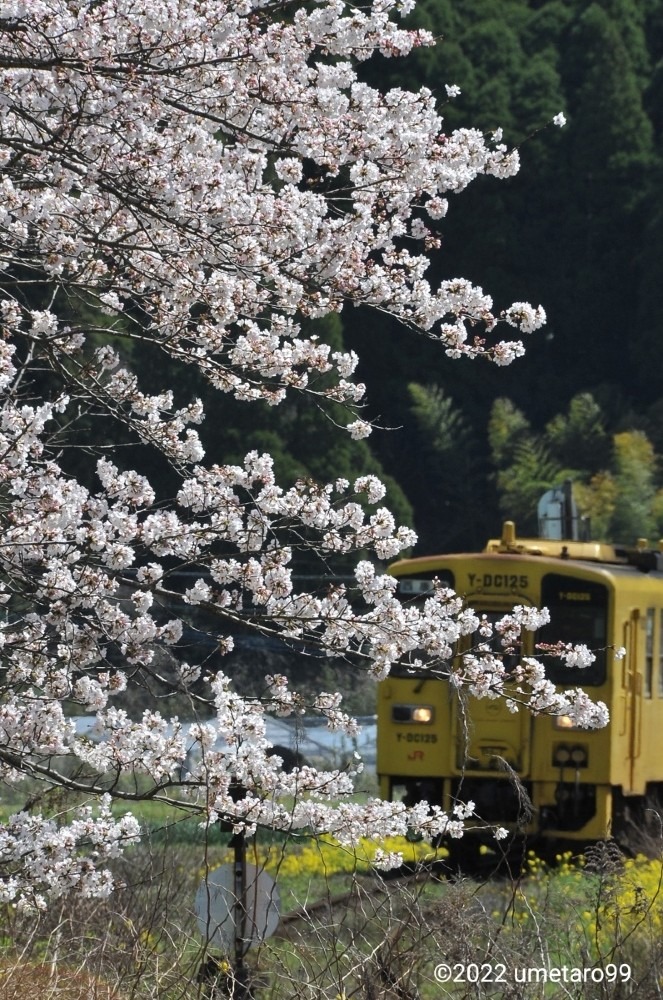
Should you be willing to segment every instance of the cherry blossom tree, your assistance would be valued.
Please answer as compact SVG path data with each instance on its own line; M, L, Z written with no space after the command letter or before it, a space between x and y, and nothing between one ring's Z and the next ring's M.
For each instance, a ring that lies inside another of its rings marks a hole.
M1 330L0 553L2 692L0 703L0 767L5 784L28 778L99 799L65 823L26 809L0 826L0 899L36 908L69 890L104 896L113 886L104 861L140 834L135 819L110 807L149 794L213 823L220 817L249 832L257 826L331 831L345 843L413 828L429 836L460 832L461 816L447 817L437 806L344 802L355 773L303 767L284 773L266 738L265 715L317 711L334 727L353 728L335 693L323 693L308 707L281 676L267 678L264 699L242 697L222 671L205 676L181 658L171 689L189 695L199 721L189 726L151 710L136 718L113 702L140 671L159 677L157 650L180 642L183 614L193 605L214 617L217 650L228 651L239 626L346 657L378 679L394 664L424 666L481 696L503 694L505 675L500 659L485 646L458 663L451 656L458 637L493 629L441 586L420 608L396 600L395 581L375 568L416 540L382 505L384 487L371 475L353 482L276 484L271 457L251 452L239 466L204 452L196 427L206 416L200 399L178 400L175 384L150 393L130 360L133 343L182 372L193 370L216 392L276 406L295 392L315 405L343 404L349 417L342 432L362 439L373 429L352 351L332 351L301 323L359 304L373 306L437 342L449 358L486 358L502 366L524 352L521 340L499 339L499 325L528 334L544 323L544 310L519 302L495 312L490 296L461 278L432 287L426 280L427 256L439 246L429 221L444 218L448 198L484 173L507 178L518 170L517 152L471 128L447 133L431 92L377 91L361 81L361 64L370 57L392 58L433 42L428 33L398 27L411 0L377 0L365 9L334 0L4 0L0 17ZM585 725L603 724L606 712L577 691L557 694L532 659L511 676L511 698L538 711L563 711ZM354 588L331 582L323 592L304 592L293 583L292 560L306 549L326 559L358 552ZM163 457L180 484L174 498L165 497L129 459L140 450L112 450L113 429ZM495 627L508 647L546 614L520 608ZM76 735L70 707L98 715L94 740ZM88 435L90 415L106 427L106 438ZM141 785L121 781L140 773Z

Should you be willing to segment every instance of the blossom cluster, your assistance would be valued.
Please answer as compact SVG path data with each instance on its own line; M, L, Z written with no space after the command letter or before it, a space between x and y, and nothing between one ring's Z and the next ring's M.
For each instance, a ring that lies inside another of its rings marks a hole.
M137 840L139 833L138 824L129 813L117 821L110 811L110 796L102 796L96 816L91 806L81 808L74 820L64 827L52 820L22 812L13 815L0 829L0 865L4 874L0 884L0 903L16 903L24 911L45 909L49 900L75 889L84 896L104 897L110 894L114 886L110 870L99 868L99 863L117 856L122 847Z
M293 392L346 405L348 434L359 440L371 432L354 351L333 351L302 324L351 304L373 306L440 342L446 355L509 362L523 352L521 340L500 342L494 333L501 322L528 335L544 322L543 310L518 302L499 312L483 290L458 277L431 286L426 253L439 244L433 225L448 212L448 199L482 174L508 178L519 169L517 153L475 129L446 130L430 90L380 92L359 80L356 64L372 56L391 58L433 41L426 32L401 29L397 18L411 2L376 0L365 9L336 0L283 5L279 0L106 0L5 0L0 15L0 271L0 574L2 682L0 689L0 776L9 783L26 776L81 791L62 759L85 770L85 790L98 797L124 775L148 775L151 795L178 802L211 823L221 816L245 831L261 825L331 831L343 844L414 830L431 837L462 835L462 816L447 817L438 806L347 802L359 765L338 772L301 767L286 775L266 739L265 711L286 715L302 711L303 699L279 676L268 678L264 701L240 697L226 677L180 661L173 687L207 710L193 726L148 710L136 719L111 701L143 673L162 682L157 654L181 642L181 611L200 606L219 623L214 638L219 655L231 649L236 626L315 645L329 656L350 655L378 679L395 664L436 670L480 696L506 693L496 654L480 648L457 669L448 666L457 641L481 627L481 621L441 586L417 609L397 600L393 578L377 572L371 560L389 560L416 540L383 505L384 487L373 475L329 484L277 484L271 457L253 452L233 466L205 454L198 429L206 414L198 397L182 402L179 384L152 391L132 365L133 340L241 401L277 405ZM138 834L130 816L115 820L104 798L99 816L79 815L67 823L22 811L0 827L1 899L39 908L68 890L105 896L112 881L99 865ZM353 587L336 582L322 593L298 590L293 581L293 555L305 549L327 559L361 552ZM153 450L178 479L174 498L165 497L132 460L137 445ZM561 707L532 664L523 666L519 701L538 711ZM311 707L333 728L357 729L335 694L321 693ZM119 428L133 449L115 454L89 435L88 418ZM528 609L517 609L497 628L508 645L536 623ZM97 714L96 728L82 738L64 711L65 702ZM597 721L581 694L566 694L563 708L582 725ZM184 590L172 583L177 568L189 573ZM163 605L178 608L164 621Z

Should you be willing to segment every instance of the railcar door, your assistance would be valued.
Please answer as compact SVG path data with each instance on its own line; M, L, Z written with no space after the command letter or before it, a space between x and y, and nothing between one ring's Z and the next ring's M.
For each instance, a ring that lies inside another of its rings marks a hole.
M641 756L642 700L642 675L638 668L641 615L639 609L633 609L624 625L624 646L627 654L622 662L622 694L623 716L619 735L626 752L626 770L627 786L623 787L626 794L643 794L645 789L644 777L639 773L638 763Z
M505 763L524 779L530 773L532 717L526 710L510 711L505 697L473 697L455 689L450 684L450 696L456 700L456 709L452 714L451 773L468 779L492 776L504 771ZM469 655L479 645L488 645L501 657L503 652L499 637L488 640L476 633L465 641L461 654ZM519 662L522 655L529 655L532 651L532 633L523 633L523 648L502 657L507 672ZM513 604L501 610L484 612L490 621L495 622L511 611Z

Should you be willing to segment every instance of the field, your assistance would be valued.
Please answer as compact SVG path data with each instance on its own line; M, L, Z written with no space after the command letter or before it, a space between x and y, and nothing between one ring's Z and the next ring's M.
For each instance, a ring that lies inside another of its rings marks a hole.
M143 844L130 848L115 866L117 890L108 900L63 901L42 914L22 915L5 905L0 926L0 1000L21 1000L38 990L41 1000L191 1000L202 996L275 998L298 996L312 1000L474 998L615 998L660 996L663 979L663 867L660 859L624 858L611 843L597 846L578 859L565 854L550 868L531 853L525 858L522 873L479 880L443 876L425 863L439 857L425 843L389 842L387 848L402 851L409 872L385 880L371 868L373 846L364 842L352 852L329 840L301 837L283 841L264 833L248 843L247 860L274 877L281 897L281 921L274 936L250 949L245 958L246 984L235 981L232 956L206 949L194 919L194 896L204 874L233 858L228 836L217 829L204 832L193 819L179 820L157 803L146 803L140 816L147 831Z

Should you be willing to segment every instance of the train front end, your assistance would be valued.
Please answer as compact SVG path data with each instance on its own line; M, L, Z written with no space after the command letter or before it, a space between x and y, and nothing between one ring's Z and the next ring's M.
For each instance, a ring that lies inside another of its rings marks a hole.
M396 671L380 685L378 701L378 773L382 798L413 804L424 799L451 812L456 804L474 802L475 812L464 839L464 851L494 841L494 827L506 828L510 834L544 838L553 843L594 841L609 834L613 812L613 781L610 773L613 737L610 730L578 730L568 717L533 716L528 710L511 711L504 698L476 698L438 676ZM581 685L593 700L613 701L614 587L614 575L604 563L611 553L596 543L519 542L510 528L503 539L489 543L485 552L403 560L389 569L398 579L401 598L406 601L424 600L436 580L453 589L473 609L493 622L510 613L515 605L550 608L551 623L535 633L524 632L522 645L504 658L507 671L523 656L538 656L536 645L558 641L582 643L597 651L593 665L581 670L550 660L546 674L560 690ZM485 638L469 635L457 645L449 669L462 665L462 658ZM490 641L496 653L504 653L498 637Z

